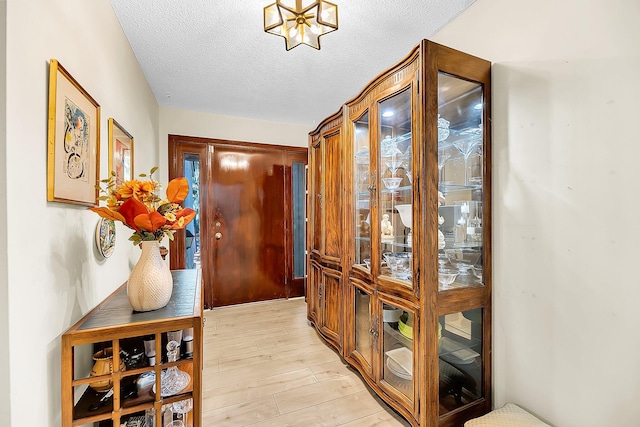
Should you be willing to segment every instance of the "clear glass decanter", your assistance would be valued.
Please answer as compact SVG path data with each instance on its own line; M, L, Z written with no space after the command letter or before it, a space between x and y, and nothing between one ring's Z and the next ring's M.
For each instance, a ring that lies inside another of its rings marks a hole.
M190 375L174 366L172 366L161 373L161 397L171 396L179 393L187 387L190 381ZM167 345L167 358L169 363L177 361L179 356L178 352L180 347L179 343L175 341L170 341Z

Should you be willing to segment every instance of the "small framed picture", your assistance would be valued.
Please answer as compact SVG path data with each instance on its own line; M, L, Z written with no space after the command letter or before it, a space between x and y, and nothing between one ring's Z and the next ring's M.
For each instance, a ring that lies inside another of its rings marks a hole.
M108 124L109 146L109 172L115 172L116 182L120 183L134 179L133 178L134 140L133 136L129 133L116 121L112 118L108 118Z
M48 141L47 184L47 200L51 201L93 206L97 205L99 172L100 110L100 106L55 59L51 59L49 73Z

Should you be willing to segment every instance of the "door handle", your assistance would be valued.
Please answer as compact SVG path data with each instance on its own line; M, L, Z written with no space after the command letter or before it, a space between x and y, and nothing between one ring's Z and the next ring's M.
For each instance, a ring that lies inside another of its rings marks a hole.
M220 240L222 237L222 233L218 232L215 233L215 238L216 240Z

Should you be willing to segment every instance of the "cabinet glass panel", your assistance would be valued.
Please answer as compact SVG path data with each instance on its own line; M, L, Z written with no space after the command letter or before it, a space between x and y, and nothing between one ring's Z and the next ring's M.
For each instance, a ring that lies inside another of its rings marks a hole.
M392 305L386 303L382 303L382 319L383 331L382 335L383 343L383 381L393 388L413 400L413 314Z
M371 366L372 364L371 321L371 295L356 287L354 287L355 291L355 349L366 361Z
M378 107L379 115L379 160L378 165L380 180L379 187L379 206L382 262L384 266L381 273L410 283L412 278L412 178L411 169L412 165L411 102L411 91L409 88L381 102Z
M183 206L191 208L196 211L196 215L193 221L188 224L185 228L185 269L196 269L200 268L201 261L200 242L200 160L199 155L190 153L184 155L184 176L188 181L190 190L184 201Z
M369 120L369 113L367 112L353 123L354 145L354 180L353 185L355 197L355 216L354 220L355 228L355 264L359 264L364 265L367 269L371 269L371 248L370 203L373 187L373 178L370 167Z
M483 285L482 273L483 261L482 256L483 234L483 152L484 142L482 118L483 114L483 89L482 85L455 77L444 73L439 73L438 148L439 186L438 208L439 212L438 226L439 270L439 287L440 291L464 287Z
M291 199L293 210L293 278L304 278L306 274L306 262L305 250L306 228L305 220L306 214L305 210L306 198L306 165L302 162L293 162L291 167L292 175L292 192Z
M439 389L440 415L444 414L478 399L482 398L482 379L483 375L482 350L482 320L483 308L478 308L470 310L446 315L439 318L440 337L439 344Z

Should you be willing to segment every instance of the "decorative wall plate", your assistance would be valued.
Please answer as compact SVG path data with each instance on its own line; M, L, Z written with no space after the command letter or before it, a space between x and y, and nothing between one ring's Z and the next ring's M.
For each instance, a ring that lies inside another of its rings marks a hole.
M106 218L100 218L96 227L95 240L98 251L103 257L107 258L111 256L114 250L116 239L116 230L114 221Z

